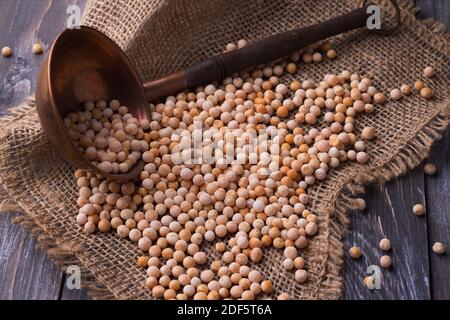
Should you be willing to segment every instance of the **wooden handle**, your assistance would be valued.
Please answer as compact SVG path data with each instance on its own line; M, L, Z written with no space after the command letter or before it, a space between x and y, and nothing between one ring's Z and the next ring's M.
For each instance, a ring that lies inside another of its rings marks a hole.
M365 26L368 17L367 10L367 6L363 6L344 15L307 27L288 31L265 38L243 48L222 54L214 56L193 65L181 71L176 72L162 78L145 82L144 85L149 101L192 87L222 79L231 74L244 69L272 61L324 39L355 29Z

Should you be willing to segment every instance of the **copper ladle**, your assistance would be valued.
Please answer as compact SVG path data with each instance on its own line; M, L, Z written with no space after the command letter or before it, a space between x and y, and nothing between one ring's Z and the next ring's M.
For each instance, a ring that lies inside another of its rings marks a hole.
M117 99L127 106L132 114L139 119L150 118L148 102L204 83L222 79L226 76L249 67L265 63L287 55L306 46L335 35L366 26L368 3L344 15L307 27L284 32L261 40L238 50L214 56L185 69L168 75L159 79L142 82L127 57L113 41L100 32L84 26L79 29L63 31L55 40L40 72L37 83L36 97L37 109L41 124L51 143L58 150L62 157L76 167L100 173L108 178L120 181L130 180L138 176L144 165L143 159L132 167L130 171L124 174L105 174L99 171L80 151L70 138L62 119L69 113L81 110L83 101L92 101ZM394 0L397 11L397 23L399 23L399 11Z

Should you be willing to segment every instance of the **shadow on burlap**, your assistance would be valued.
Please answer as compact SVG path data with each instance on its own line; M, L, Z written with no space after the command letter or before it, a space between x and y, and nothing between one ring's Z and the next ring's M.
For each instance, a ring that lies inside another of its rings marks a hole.
M347 210L354 206L353 195L363 192L363 183L391 179L418 165L427 155L432 142L438 138L448 123L450 58L450 36L439 23L431 21L419 22L414 18L415 10L411 1L401 0L403 23L398 33L389 37L384 37L362 30L335 39L338 59L317 64L301 65L295 78L302 79L307 77L319 80L327 73L338 72L346 69L370 76L376 86L387 91L420 78L425 66L434 66L436 73L433 78L424 80L434 89L435 97L427 102L416 93L397 102L389 101L371 114L358 117L356 133L369 124L377 129L377 140L369 145L370 162L364 165L349 163L338 169L331 171L327 180L313 186L309 191L311 199L310 209L319 217L319 234L314 237L304 255L310 279L303 285L295 283L292 272L282 270L282 252L272 249L265 251L263 262L254 267L274 281L275 295L288 291L295 299L336 299L340 297L342 284L340 270L343 260L342 238L348 224ZM145 270L135 264L140 253L136 245L113 234L86 235L75 222L77 190L72 167L63 161L49 144L39 124L34 104L31 98L22 105L11 110L9 115L0 119L0 179L2 183L2 211L23 211L17 221L34 233L40 246L47 251L50 258L63 267L73 264L81 265L86 284L95 299L152 299L150 292L144 288ZM306 1L180 0L159 0L133 1L91 0L87 5L83 22L104 32L115 40L127 53L143 78L156 77L222 51L226 44L242 38L253 41L278 32L318 22L349 11L356 6L353 0L325 1L310 0ZM382 1L383 12L393 15L393 10L386 1ZM286 83L293 78L288 75L283 78Z

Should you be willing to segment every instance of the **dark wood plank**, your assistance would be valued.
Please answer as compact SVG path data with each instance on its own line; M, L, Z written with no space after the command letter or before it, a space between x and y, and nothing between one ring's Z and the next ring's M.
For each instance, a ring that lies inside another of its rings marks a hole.
M88 293L88 290L83 288L81 290L75 289L69 289L66 284L66 280L67 278L65 275L62 280L61 292L60 297L61 300L91 300L91 299ZM83 283L80 284L83 286Z
M440 257L429 253L430 247L435 240L450 243L448 229L450 216L448 210L449 171L448 150L450 140L448 132L441 145L447 148L437 147L431 158L437 163L441 172L437 177L426 177L426 187L422 169L418 168L408 175L384 186L370 186L366 196L368 214L353 214L351 232L346 238L345 242L346 250L353 245L361 246L365 255L360 261L353 261L347 255L343 271L344 283L343 299L436 299L449 298L450 283L446 278L449 264L448 255ZM377 264L379 257L383 254L378 248L378 242L385 235L392 241L394 248L389 254L393 257L394 267L390 270L383 271L384 279L381 290L367 290L362 283L367 266L371 264ZM450 27L450 0L416 0L415 4L422 8L418 17L425 18L432 17ZM415 202L423 201L426 196L427 209L429 213L425 219L419 218L412 215L411 208Z
M0 82L0 115L4 113L6 109L19 104L28 96L34 92L36 76L41 64L45 58L45 54L37 56L32 53L32 46L36 41L40 41L45 47L49 47L58 33L65 27L67 6L74 4L80 5L81 10L84 6L85 0L59 0L55 1L49 0L6 0L1 3L2 9L0 13L0 46L10 46L13 50L13 55L9 58L0 57L0 73L2 76Z
M66 288L68 287L64 287L62 293L61 300L91 300L91 298L88 293L87 289L75 290L70 290Z
M422 19L431 17L441 22L448 27L450 26L450 1L446 0L415 0L415 4L421 9L418 15Z
M428 223L429 248L430 256L432 299L450 299L450 283L448 275L450 268L450 235L449 231L450 221L450 211L449 207L450 199L450 132L448 129L442 140L433 147L432 152L428 161L434 163L438 168L437 174L433 176L426 176L427 215ZM447 254L440 256L436 255L431 251L431 247L435 241L439 241L445 244L447 248Z
M31 52L32 45L38 40L47 48L56 36L65 26L67 5L77 4L83 7L85 1L66 0L62 1L34 0L7 0L2 2L2 8L0 12L0 46L10 46L13 50L13 56L9 58L0 58L0 115L4 113L7 108L17 105L25 98L33 93L35 86L35 78L45 55L36 56ZM29 233L24 231L18 225L13 225L8 221L13 215L0 213L0 299L57 299L61 295L60 290L63 273L50 262L43 251L34 249L36 243Z
M25 299L23 300L45 299L54 300L58 299L62 274L54 264L48 260L45 254L40 250L36 248L36 242L30 233L22 229L19 225L15 225L11 223L11 219L19 214L7 213L0 213L0 300Z
M418 168L403 177L382 186L378 185L368 186L366 198L367 208L363 213L353 212L351 231L344 241L346 251L343 270L344 284L343 299L430 299L430 292L427 229L426 217L417 217L412 212L412 206L416 203L425 203L425 197L423 171ZM392 257L393 263L392 267L386 270L382 269L381 290L370 290L364 287L362 283L369 265L378 265L380 256L386 254L378 248L379 241L385 237L391 240L393 248L388 254ZM358 260L352 260L348 255L348 249L352 246L362 247L363 257Z

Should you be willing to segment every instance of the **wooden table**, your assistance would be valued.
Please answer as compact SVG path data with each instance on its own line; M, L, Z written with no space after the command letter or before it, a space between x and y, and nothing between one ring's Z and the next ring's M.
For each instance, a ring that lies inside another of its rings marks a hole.
M430 177L425 175L420 167L404 176L383 186L375 185L368 188L366 198L368 208L365 213L353 213L351 231L345 239L345 248L355 245L361 246L365 256L358 261L352 261L346 256L343 272L344 282L343 299L450 299L450 281L448 274L450 267L450 253L440 257L432 253L431 246L436 241L442 241L450 247L450 214L449 210L450 170L450 133L448 129L443 139L434 146L430 161L436 164L439 171L437 175ZM83 8L85 0L3 0L0 13L0 47L7 45L14 49L14 56L9 59L0 59L0 115L5 113L7 108L18 104L27 96L33 93L35 86L35 77L43 58L31 54L31 46L37 38L45 44L51 44L56 34L64 28L67 6L75 4ZM9 221L19 214L11 213L0 213L0 299L89 299L85 290L68 290L65 285L65 274L48 260L44 252L35 247L36 243L31 234ZM394 262L392 270L383 271L382 290L369 290L363 287L362 280L368 265L377 264L380 254L378 243L385 235L392 241L394 249L391 254ZM416 4L422 8L421 17L434 17L450 27L450 0L415 0ZM410 210L414 203L426 203L427 213L424 217L415 217Z

